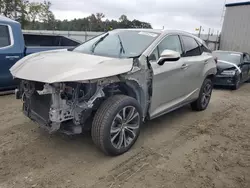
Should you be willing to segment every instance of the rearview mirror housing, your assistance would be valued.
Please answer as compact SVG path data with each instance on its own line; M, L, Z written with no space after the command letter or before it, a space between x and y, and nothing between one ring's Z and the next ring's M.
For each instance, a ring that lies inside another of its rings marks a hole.
M179 52L171 50L164 50L161 54L159 59L157 63L160 65L162 65L167 61L177 61L179 60L181 56Z

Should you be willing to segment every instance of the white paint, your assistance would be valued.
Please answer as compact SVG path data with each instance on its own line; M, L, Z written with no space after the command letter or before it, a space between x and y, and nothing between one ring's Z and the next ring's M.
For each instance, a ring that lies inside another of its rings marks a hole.
M93 55L67 51L57 50L49 51L32 54L23 58L16 63L10 70L11 74L15 77L22 79L37 81L47 83L63 82L76 81L83 81L95 79L108 77L128 72L132 69L133 63L133 59L120 59Z
M242 55L240 54L231 54L229 55L236 56L240 57Z
M152 33L148 32L144 32L142 31L137 34L144 35L153 37L157 37L157 34Z

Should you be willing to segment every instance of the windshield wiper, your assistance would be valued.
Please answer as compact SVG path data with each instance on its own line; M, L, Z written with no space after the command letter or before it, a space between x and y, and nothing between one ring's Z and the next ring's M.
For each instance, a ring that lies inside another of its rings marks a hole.
M121 53L124 53L125 55L125 50L121 39L119 35L117 35L119 40L120 46L120 51L119 55L121 55Z
M110 33L107 33L103 36L97 41L92 45L91 52L94 53L94 51L97 45L106 38L109 34Z

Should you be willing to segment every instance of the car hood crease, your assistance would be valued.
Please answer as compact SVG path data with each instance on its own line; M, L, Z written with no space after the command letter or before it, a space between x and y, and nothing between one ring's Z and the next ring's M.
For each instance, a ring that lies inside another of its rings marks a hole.
M13 66L9 69L13 77L22 79L48 83L62 82L81 81L103 78L112 76L128 72L132 69L133 65L133 58L123 59L113 58L100 56L67 51L49 51L47 52L43 52L27 56L19 61Z

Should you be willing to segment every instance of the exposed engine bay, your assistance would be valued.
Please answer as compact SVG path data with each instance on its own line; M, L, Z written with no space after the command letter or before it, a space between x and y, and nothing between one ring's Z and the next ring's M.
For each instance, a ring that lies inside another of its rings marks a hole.
M97 101L99 99L105 96L105 95L101 87L96 85L98 83L87 83L83 84L79 83L66 83L46 84L37 82L27 81L22 81L20 88L20 96L23 102L23 110L26 115L27 116L41 125L48 129L51 133L56 131L65 126L65 128L64 132L70 134L82 133L82 126L84 125L85 121L91 114L94 109L94 105Z
M118 82L108 83L98 80L94 82L88 82L82 83L78 82L56 83L51 84L32 81L22 80L16 94L16 98L22 99L23 105L23 110L24 114L44 128L45 128L51 133L59 131L69 135L82 133L83 129L89 129L94 114L102 102L109 97L116 94L124 94L131 95L137 98L136 94L130 92L126 83Z

